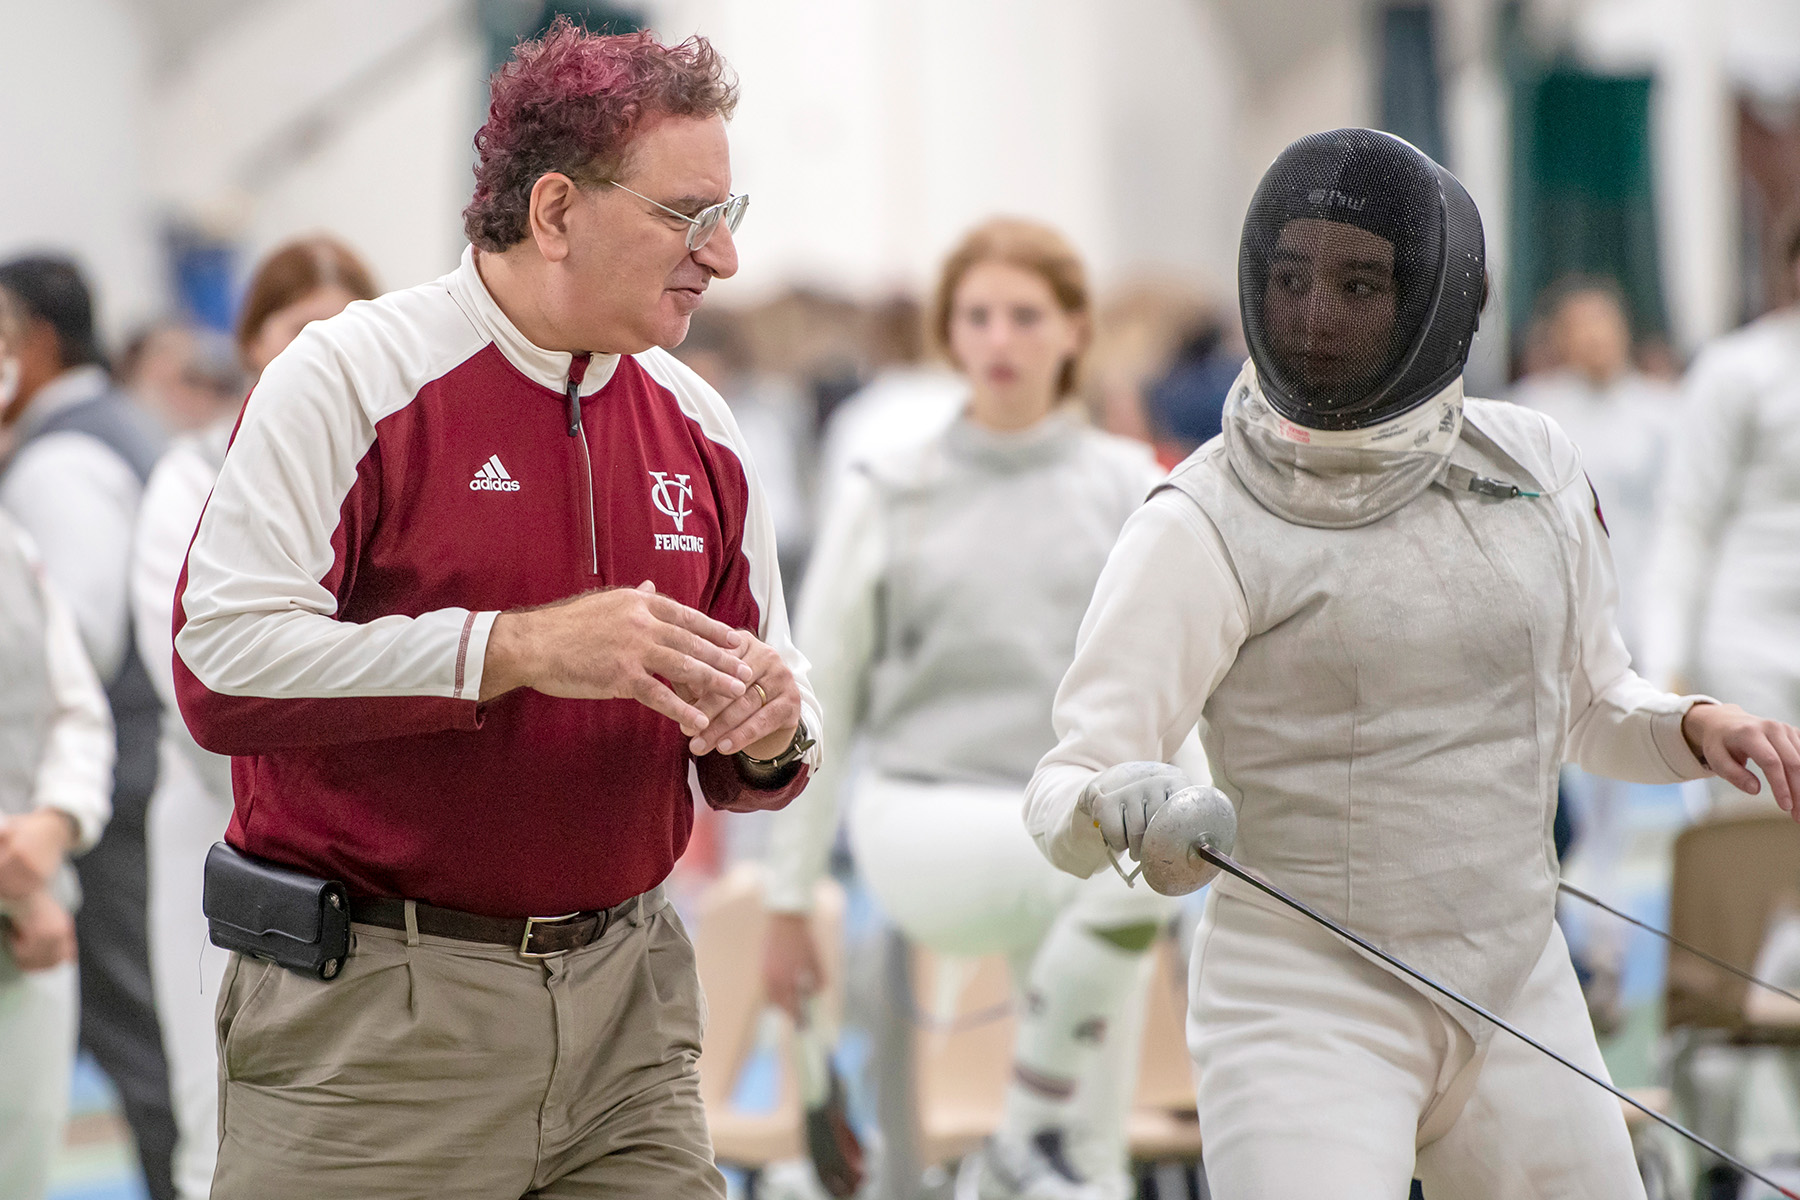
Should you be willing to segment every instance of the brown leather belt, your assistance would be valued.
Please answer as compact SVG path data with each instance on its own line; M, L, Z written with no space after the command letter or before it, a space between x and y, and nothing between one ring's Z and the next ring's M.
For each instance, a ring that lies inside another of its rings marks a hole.
M545 958L579 949L597 941L612 923L641 901L638 896L607 909L572 913L554 917L496 918L418 903L414 905L414 928L421 934L509 947L525 958ZM406 901L400 899L351 897L350 920L397 930L407 929Z

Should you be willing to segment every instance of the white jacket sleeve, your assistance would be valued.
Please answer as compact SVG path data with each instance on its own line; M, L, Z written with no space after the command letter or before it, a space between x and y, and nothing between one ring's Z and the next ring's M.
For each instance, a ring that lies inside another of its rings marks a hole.
M1583 479L1555 498L1576 533L1575 579L1578 655L1570 686L1568 742L1564 757L1592 773L1635 782L1671 783L1710 775L1689 747L1680 727L1687 710L1708 697L1674 695L1653 686L1632 669L1630 657L1616 624L1619 591L1609 545L1590 486ZM1560 438L1572 459L1575 449Z
M886 555L879 496L873 481L859 471L849 471L840 482L807 571L797 613L796 642L811 664L812 687L824 717L818 740L824 752L823 765L806 789L774 817L767 857L766 907L775 912L809 911L814 886L824 874L838 823L841 796L849 771L849 751L865 713L867 684L878 641L878 596Z
M1689 372L1677 437L1672 439L1667 470L1657 508L1656 530L1643 609L1644 670L1647 677L1663 685L1694 679L1696 643L1724 529L1738 503L1743 464L1750 459L1749 442L1755 435L1756 381L1740 350L1730 347L1702 354Z
M112 718L100 680L89 659L72 613L40 571L46 617L45 648L49 685L54 705L34 783L34 807L56 809L74 819L80 832L72 852L81 853L97 843L110 817L115 745Z
M1158 492L1128 520L1101 574L1078 637L1074 660L1058 691L1051 717L1058 744L1041 760L1026 792L1025 825L1052 864L1084 878L1108 864L1099 832L1076 818L1076 803L1085 784L1099 771L1122 762L1192 760L1192 736L1208 697L1231 666L1248 633L1249 608L1216 528L1193 502L1173 489Z
M335 583L349 561L337 534L342 520L345 538L365 536L378 508L358 467L376 439L376 422L405 405L443 365L433 358L399 363L354 341L355 327L335 344L314 325L269 365L250 398L188 554L186 585L177 603L175 682L183 714L197 742L219 753L260 753L277 746L322 745L474 726L487 639L496 614L451 607L409 616L390 615L364 622L338 620ZM360 352L371 364L364 374L351 360Z

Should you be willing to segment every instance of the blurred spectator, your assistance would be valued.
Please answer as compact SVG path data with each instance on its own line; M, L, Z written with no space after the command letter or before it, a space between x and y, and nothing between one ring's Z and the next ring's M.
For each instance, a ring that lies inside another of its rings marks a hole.
M956 1192L991 1198L1090 1200L1126 1193L1123 1116L1138 1060L1127 1015L1142 1005L1141 956L1172 907L1166 899L1105 874L1085 881L1057 872L1031 843L1020 817L1021 789L1053 738L1047 715L1098 574L1120 526L1159 476L1145 447L1093 430L1069 404L1091 328L1086 273L1070 245L1051 228L1003 218L974 229L946 262L934 300L933 333L962 372L960 416L929 436L897 441L869 447L837 485L799 608L798 642L811 659L826 724L819 735L830 757L811 788L772 821L764 976L771 999L795 1016L822 976L806 913L834 834L840 793L849 790L848 827L859 867L884 912L911 938L943 955L1008 954L1024 1003L1013 1047L1014 1074L993 1139L967 1162ZM851 746L866 738L869 765L853 773Z
M923 314L916 300L896 296L882 303L872 314L868 382L827 413L820 437L816 511L822 524L834 510L837 490L851 464L874 455L895 452L924 443L950 425L968 401L968 383L942 365L927 361Z
M1578 277L1560 282L1545 303L1546 331L1556 364L1519 380L1510 399L1549 415L1571 438L1581 452L1583 469L1597 494L1608 530L1621 593L1618 623L1629 648L1641 650L1641 613L1658 486L1662 477L1677 404L1677 393L1666 384L1640 373L1631 363L1632 342L1622 294L1614 283L1601 279Z
M1097 307L1092 348L1088 357L1082 389L1096 424L1109 432L1147 442L1153 440L1145 392L1169 370L1179 350L1195 331L1216 321L1209 305L1186 285L1160 280L1140 280L1118 289Z
M222 412L235 411L243 396L244 374L232 339L213 330L200 329L181 322L168 321L149 326L134 337L115 363L119 386L171 431L180 432L201 428L215 421Z
M1518 381L1510 398L1550 416L1574 441L1603 514L1619 584L1618 627L1634 655L1641 650L1641 617L1657 490L1662 477L1676 406L1675 390L1636 371L1631 364L1631 336L1622 294L1611 280L1572 276L1550 290L1540 308L1542 321L1533 332L1548 365ZM1561 848L1577 852L1586 883L1614 895L1628 840L1626 784L1572 767L1564 768L1557 822L1566 840ZM1617 926L1598 926L1571 946L1597 1031L1603 1036L1615 1035L1625 1018L1621 1002L1626 937Z
M1800 467L1800 303L1773 312L1710 344L1696 359L1686 382L1680 434L1673 445L1659 514L1644 635L1647 676L1658 682L1678 680L1778 720L1800 721ZM1800 284L1800 215L1788 223L1784 245L1786 264Z
M132 536L142 489L162 445L153 421L113 387L101 362L88 287L74 264L63 257L27 257L0 265L0 285L19 299L27 318L19 346L20 386L0 420L16 429L19 443L0 473L0 502L39 548L49 580L72 609L85 648L106 688L117 732L111 821L99 843L75 864L85 900L77 918L81 1004L80 1040L115 1083L134 1135L152 1200L173 1200L171 1162L176 1133L147 960L145 813L155 783L159 704L137 650L129 616L128 583Z
M1236 347L1227 345L1223 326L1210 318L1194 329L1176 353L1169 371L1151 385L1147 398L1149 427L1160 464L1170 470L1194 450L1221 433L1224 403L1247 357Z
M811 538L811 516L802 464L811 458L812 423L810 407L792 382L782 377L755 373L746 340L742 315L726 310L701 309L691 320L688 335L674 353L722 395L734 414L754 462L774 521L785 584L793 586Z
M1653 551L1645 626L1646 676L1657 682L1675 680L1790 724L1800 719L1800 467L1800 303L1770 313L1709 345L1697 357L1686 381L1680 435L1673 443ZM1748 1062L1731 1048L1695 1042L1680 1047L1671 1068L1676 1098L1696 1131L1732 1151L1741 1147L1739 1121L1748 1082ZM1777 938L1784 923L1777 921L1754 968L1766 978L1788 981L1796 970L1793 940ZM1715 812L1763 811L1764 802L1717 782L1710 789ZM1720 1165L1704 1172L1702 1194L1710 1199L1739 1196L1737 1173ZM1782 246L1786 268L1800 288L1800 211L1785 226ZM1800 1080L1800 1051L1781 1051L1790 1089Z
M176 439L150 475L137 524L131 582L134 628L164 708L158 783L148 825L151 966L179 1131L174 1173L181 1200L206 1200L217 1155L218 1085L213 1015L229 954L209 948L201 901L203 863L208 849L223 837L233 809L230 759L204 750L195 743L177 711L171 667L173 599L186 551L224 457L243 397L241 390L202 429ZM243 357L234 369L239 379L258 374L309 322L329 318L355 300L377 295L367 267L346 247L331 238L314 237L279 247L260 265L249 284L233 352Z
M69 612L52 593L23 533L0 512L0 720L0 1063L5 1063L4 1084L0 1084L0 1196L36 1200L45 1194L50 1164L61 1141L75 1049L78 1006L73 918L79 893L65 856L89 848L99 839L109 814L114 739L105 698ZM0 409L18 383L18 364L13 352L24 326L16 304L0 291Z

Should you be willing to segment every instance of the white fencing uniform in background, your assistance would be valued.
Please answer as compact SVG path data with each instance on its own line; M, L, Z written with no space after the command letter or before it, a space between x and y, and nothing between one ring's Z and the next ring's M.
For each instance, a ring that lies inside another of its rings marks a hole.
M73 817L79 831L75 853L91 848L99 839L110 815L115 737L104 692L85 651L73 615L49 589L30 545L10 519L0 512L0 690L0 821L49 807ZM25 973L0 937L0 1195L12 1200L35 1200L45 1194L52 1160L61 1144L77 1037L78 989L74 962ZM79 899L74 872L65 865L49 887L53 898L72 913Z
M1653 559L1646 627L1646 674L1660 681L1682 679L1761 715L1791 723L1800 722L1800 307L1771 314L1707 347L1696 360L1687 379L1681 436L1672 449ZM1721 782L1716 792L1740 795Z
M1800 724L1800 307L1777 311L1712 343L1697 357L1686 379L1681 437L1673 444L1659 515L1646 612L1646 674L1660 682L1682 681L1765 716ZM1731 1150L1739 1147L1739 1124L1748 1077L1749 1053L1736 1047L1712 1045L1704 1036L1686 1040L1671 1063L1672 1086L1683 1117L1700 1134ZM1755 969L1762 977L1784 981L1796 967L1777 924ZM1714 812L1767 811L1765 796L1750 797L1719 780L1709 791ZM1800 1052L1779 1053L1791 1085L1800 1093Z
M1674 387L1630 369L1603 386L1596 386L1574 369L1561 368L1522 378L1509 399L1549 416L1578 448L1582 468L1599 499L1610 538L1610 546L1620 593L1618 625L1634 657L1642 653L1642 618L1658 496L1665 475L1679 397Z
M852 740L867 737L869 766L849 787L849 838L860 870L883 909L908 936L946 955L1010 955L1016 984L1033 998L1021 1020L1017 1056L1021 1070L1059 1076L1087 1060L1074 1101L1069 1158L1088 1179L1123 1187L1123 1116L1135 1075L1137 1054L1114 1038L1101 1054L1058 1014L1078 1011L1128 1029L1141 1002L1146 959L1095 934L1166 920L1173 904L1145 888L1129 890L1116 877L1083 881L1059 873L1036 852L1021 819L1022 791L1038 759L1053 743L1049 710L1095 580L1121 526L1158 477L1148 449L1087 427L1060 412L1023 431L997 434L960 419L921 447L903 448L846 473L835 492L798 607L797 640L809 658L825 716L826 766L810 787L773 821L769 900L775 910L802 911L826 865ZM1002 1133L1028 1139L1059 1107L1037 1103L1031 1088L1013 1087Z
M1337 435L1300 429L1270 412L1248 364L1228 406L1226 436L1199 449L1128 523L1100 581L1054 715L1059 742L1031 782L1027 821L1051 861L1084 876L1106 867L1100 835L1075 809L1087 781L1114 763L1168 760L1185 729L1200 725L1214 781L1238 807L1237 858L1297 897L1597 1071L1605 1071L1553 916L1557 874L1549 833L1561 763L1649 783L1703 775L1679 728L1692 699L1663 694L1634 675L1612 617L1617 596L1607 547L1572 445L1549 420L1510 404L1462 402L1460 382L1384 424ZM1200 1119L1213 1194L1233 1200L1395 1200L1417 1169L1432 1200L1642 1196L1618 1102L1593 1085L1391 972L1249 887L1224 876L1214 887L1193 956L1189 1040L1198 1067ZM1392 445L1423 448L1416 456L1378 450L1383 469L1293 470L1299 446L1329 455ZM1470 473L1544 494L1499 500L1467 489Z
M175 700L171 661L172 605L182 564L227 449L235 416L173 443L152 472L139 511L131 578L134 629L151 679L163 703L158 782L148 815L150 964L179 1134L174 1163L175 1184L182 1200L202 1200L209 1195L217 1153L218 1083L214 1014L229 953L210 945L201 904L206 851L223 838L233 807L230 759L199 748L185 726Z

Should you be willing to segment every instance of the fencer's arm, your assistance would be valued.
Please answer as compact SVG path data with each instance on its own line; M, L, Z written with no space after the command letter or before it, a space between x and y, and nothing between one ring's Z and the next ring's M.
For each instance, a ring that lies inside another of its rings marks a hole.
M796 643L810 661L813 690L824 717L817 738L824 752L822 765L809 786L773 817L766 862L765 907L774 912L809 912L815 883L824 875L836 829L849 752L866 706L867 681L876 650L878 634L878 594L886 557L879 499L873 482L861 471L849 471L838 488L807 570L797 610Z
M1695 703L1711 702L1709 697L1676 695L1657 688L1636 673L1617 627L1618 586L1608 540L1595 511L1591 492L1584 480L1555 498L1576 533L1575 581L1578 647L1576 665L1571 681L1567 759L1593 773L1635 782L1668 783L1703 777L1710 773L1694 753L1682 731L1682 718Z
M145 487L134 539L130 585L132 612L137 650L166 714L179 712L172 663L172 626L174 598L183 561L214 479L207 459L180 442L159 460ZM182 737L178 743L210 792L228 800L232 796L231 759L200 748L190 737Z
M1075 658L1058 691L1051 718L1058 743L1040 762L1026 793L1025 823L1042 851L1058 868L1086 878L1109 863L1098 830L1077 815L1077 803L1086 784L1103 769L1132 761L1193 762L1192 735L1207 699L1233 662L1248 633L1249 609L1219 533L1199 508L1182 493L1171 489L1158 492L1128 520L1102 571L1078 636Z
M82 853L97 843L110 817L115 750L113 722L102 685L88 657L73 614L49 584L43 583L46 667L54 708L47 728L43 752L34 777L34 808L58 810L72 820L78 832L69 852Z
M1728 346L1704 352L1692 367L1684 390L1679 435L1671 440L1668 464L1657 506L1655 531L1643 605L1643 674L1662 686L1694 678L1694 653L1705 597L1710 587L1725 524L1738 503L1755 424L1755 400L1759 387L1753 363L1745 361L1745 348Z

